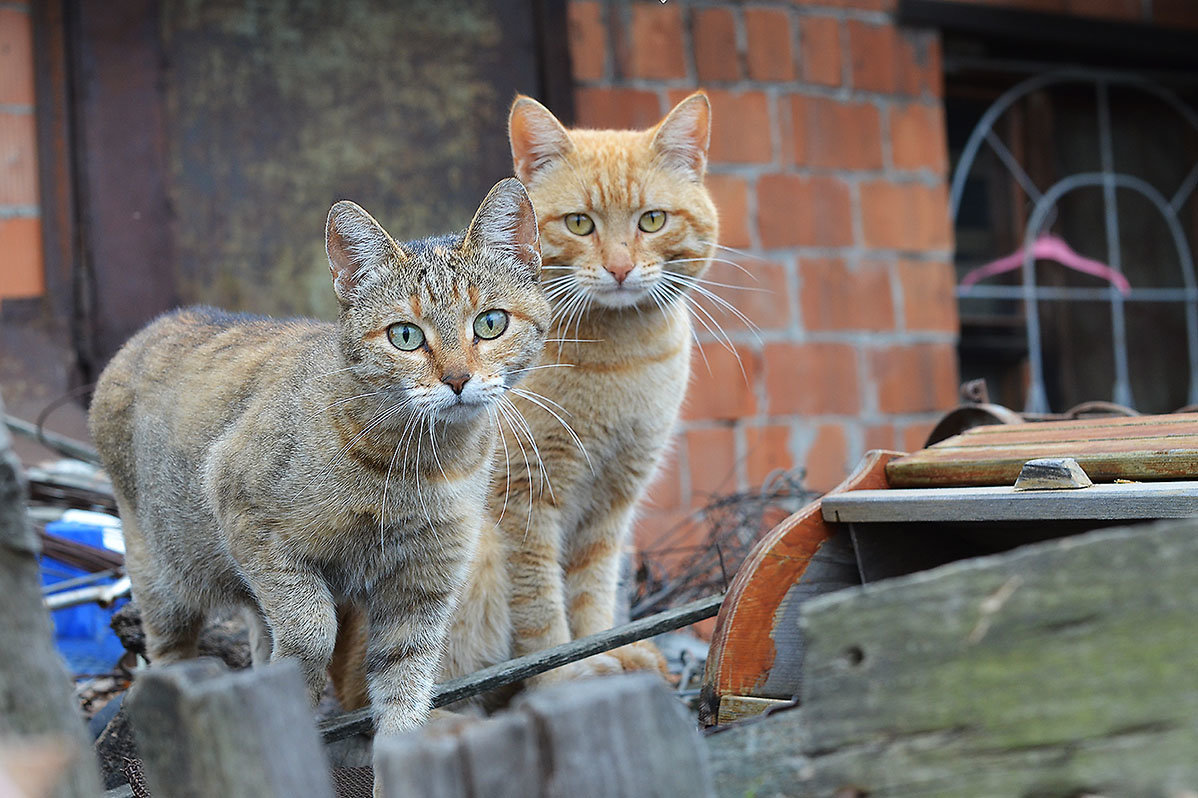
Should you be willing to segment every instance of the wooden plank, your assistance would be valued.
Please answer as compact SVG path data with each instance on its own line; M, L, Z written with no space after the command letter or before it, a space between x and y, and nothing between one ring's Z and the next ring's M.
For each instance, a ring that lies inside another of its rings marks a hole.
M435 724L411 734L377 738L375 752L376 795L380 798L469 798L473 796L567 798L674 798L678 796L712 796L711 777L696 730L685 709L656 674L631 674L559 685L523 694L510 711L484 721L451 726Z
M802 710L797 707L771 713L750 721L716 729L703 739L708 761L712 770L715 793L720 798L793 798L806 795L800 788L807 775L808 759L801 751L799 741L803 730L801 722Z
M1133 437L1166 433L1176 430L1184 431L1187 427L1191 432L1198 424L1198 412L1145 416L1091 418L1046 422L1031 422L1023 424L996 424L975 427L935 445L967 445L971 442L980 442L990 440L1040 440L1044 436L1064 436L1058 439L1088 440L1096 436L1123 437ZM951 443L959 439L962 443Z
M855 491L825 498L822 507L823 519L835 523L1046 520L1103 520L1184 518L1198 516L1198 481L1097 484L1081 489L1017 491L1010 487L932 488Z
M807 757L807 777L795 786L795 795L832 798L849 785L872 798L907 796L1150 796L1181 795L1198 784L1198 636L1192 632L1198 612L1198 519L1106 530L977 559L812 600L803 609L803 628L809 639L802 711L799 753Z
M793 701L748 696L726 695L720 699L719 708L718 724L722 725L737 722L756 717L769 710L791 705Z
M700 721L707 726L717 723L721 696L734 695L787 699L799 691L803 643L797 620L799 605L813 595L857 583L856 564L847 539L834 537L837 530L823 520L818 499L786 519L757 543L733 579L716 623L706 667L700 703ZM902 453L878 450L867 453L854 472L828 496L854 489L886 488L885 464Z
M1071 421L976 427L923 450L890 462L886 470L891 487L928 487L958 485L1012 485L1023 462L1039 457L1074 456L1094 481L1111 481L1115 479L1183 479L1198 476L1198 413L1173 415L1075 420Z
M528 693L519 700L518 708L534 718L541 743L541 760L545 769L543 798L624 798L665 798L712 796L711 777L694 724L684 708L657 675L641 673L557 685Z
M53 644L51 623L42 601L38 561L39 545L26 516L25 496L18 463L6 428L0 425L0 585L4 585L4 600L0 604L0 710L0 738L53 738L53 745L60 746L72 759L64 769L52 795L62 798L99 795L101 791L98 773L65 667ZM0 398L0 415L3 415L3 402Z
M152 795L184 798L218 796L229 798L282 798L301 795L316 798L332 798L333 786L298 665L288 660L252 670L229 672L219 660L204 658L147 670L139 675L126 703Z
M501 663L439 685L435 688L432 703L434 707L444 706L622 645L686 626L715 615L724 599L720 596L712 596L599 633ZM321 723L320 730L325 741L329 742L371 730L372 714L368 707L332 718Z
M1091 447L1083 444L1063 443L969 449L929 449L887 469L887 475L892 488L1000 485L1013 485L1024 462L1041 457L1065 456L1074 458L1093 481L1190 479L1198 477L1198 435L1177 439L1147 439L1102 442Z

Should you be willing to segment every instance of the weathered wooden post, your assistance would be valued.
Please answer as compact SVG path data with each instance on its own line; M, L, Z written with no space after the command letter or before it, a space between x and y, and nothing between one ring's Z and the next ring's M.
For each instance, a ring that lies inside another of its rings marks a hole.
M96 796L102 791L80 713L73 699L65 667L53 644L50 620L42 601L38 564L39 544L29 525L19 467L7 429L0 424L0 585L4 585L4 597L0 604L0 737L48 737L72 755L53 796ZM0 398L0 417L5 409Z
M299 668L287 661L248 671L229 672L218 659L200 659L148 670L139 675L126 703L150 790L153 798L290 798L294 796L333 798L332 783Z
M547 798L704 798L712 795L710 771L702 755L698 733L682 707L657 675L638 674L577 682L535 691L520 699L510 712L462 727L455 735L425 731L375 740L376 795L386 798L446 798L543 796Z

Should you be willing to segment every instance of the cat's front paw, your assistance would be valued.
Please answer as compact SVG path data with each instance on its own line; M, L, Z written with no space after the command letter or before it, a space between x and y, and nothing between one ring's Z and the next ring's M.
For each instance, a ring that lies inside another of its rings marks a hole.
M640 640L605 653L618 661L623 671L656 671L663 676L667 676L669 672L667 661L654 644L648 640Z
M618 659L607 654L597 654L582 660L574 662L532 677L528 681L528 685L534 688L557 684L568 681L573 681L621 673L623 669Z

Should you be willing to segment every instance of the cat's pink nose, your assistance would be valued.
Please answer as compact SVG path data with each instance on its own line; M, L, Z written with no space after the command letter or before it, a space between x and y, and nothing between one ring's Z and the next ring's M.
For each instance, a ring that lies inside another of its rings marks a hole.
M618 284L622 284L630 272L635 268L635 264L629 262L615 265L610 265L606 267L616 280Z
M462 373L460 374L445 375L441 379L442 382L450 386L456 395L461 395L465 385L468 382L472 375L468 373Z

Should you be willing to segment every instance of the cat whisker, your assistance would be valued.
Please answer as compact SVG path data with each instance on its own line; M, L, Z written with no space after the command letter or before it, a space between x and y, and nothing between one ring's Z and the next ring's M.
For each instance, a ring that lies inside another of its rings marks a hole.
M709 246L726 251L740 256L754 259L764 263L769 261L760 255L745 250L732 247L711 241L699 240L700 245Z
M531 526L531 518L533 510L533 483L531 467L528 461L528 454L523 445L517 432L509 411L504 406L509 403L506 398L501 396L496 406L506 421L514 439L521 451L521 456L525 463L528 482L528 507L526 517L526 525L524 535L525 541Z
M569 363L554 363L552 364L545 364L513 370L508 374L520 374L543 369L556 368L571 368L575 367L575 364Z
M732 314L748 326L751 331L760 339L760 328L742 312L726 300L704 287L696 283L689 277L675 274L666 278L676 282L686 285L692 290L709 299L719 307Z
M528 439L529 443L537 462L542 481L552 500L557 501L538 446L532 433L531 428L527 420L515 404L505 397L501 397L515 414L514 419L519 423Z
M551 338L546 339L547 343L557 342L559 343L563 342L584 343L598 343L603 342L607 339L592 339L570 338Z
M568 434L586 460L592 474L596 473L593 463L579 436L559 414L547 405L551 404L555 406L567 415L571 415L564 407L545 396L524 388L511 388L512 392L540 407L554 417Z
M672 272L667 270L663 270L663 274L672 274L697 283L724 288L742 291L761 293L771 293L768 289L759 287L738 285L716 281L706 278L693 275L689 275L679 272Z
M706 261L722 263L732 266L745 274L755 281L759 281L758 277L740 264L728 259L711 256L706 257L682 259L677 259L664 262L674 264L698 262Z
M507 443L498 419L498 412L494 405L487 405L487 411L495 427L497 436L502 444L505 455L505 486L503 502L499 515L495 522L496 525L500 524L505 515L509 495L511 487L510 462L510 457Z
M682 300L694 319L700 323L721 345L735 357L744 378L748 382L747 374L740 356L730 338L710 312L691 297L686 294L680 286L670 283L663 283L669 285L673 292Z
M659 294L664 293L668 293L671 287L669 283L659 282L653 286L650 292L650 296L661 310L663 314L666 312L666 303L669 299ZM690 334L709 374L712 374L710 363L700 342L696 331L693 325L688 325ZM690 313L689 308L686 308L686 313Z

